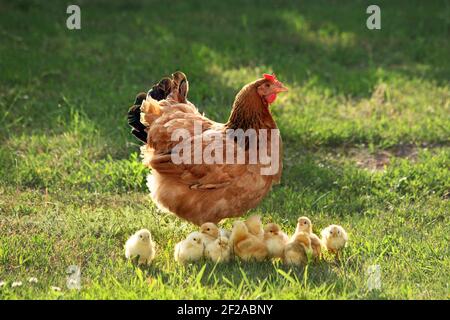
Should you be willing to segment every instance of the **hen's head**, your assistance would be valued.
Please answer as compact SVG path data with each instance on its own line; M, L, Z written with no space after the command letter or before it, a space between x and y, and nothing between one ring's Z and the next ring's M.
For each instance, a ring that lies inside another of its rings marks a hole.
M262 79L256 82L257 90L258 95L268 104L273 103L276 99L279 93L288 91L288 89L278 80L274 74L270 75L271 74L264 74Z
M275 75L264 74L262 78L245 85L238 93L233 104L233 108L229 119L226 126L231 129L241 129L246 130L250 128L256 129L261 128L265 128L272 129L276 127L274 122L268 109L268 106L275 101L279 93L287 91L287 88L277 79Z

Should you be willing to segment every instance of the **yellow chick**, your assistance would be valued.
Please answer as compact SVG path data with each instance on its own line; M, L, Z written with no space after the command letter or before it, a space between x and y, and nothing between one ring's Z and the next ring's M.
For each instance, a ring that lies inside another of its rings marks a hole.
M236 221L233 225L230 240L233 245L233 250L235 255L242 259L246 261L254 260L261 261L266 258L268 253L267 248L263 240L249 232L245 222L241 221Z
M223 228L220 228L219 232L220 234L220 236L225 237L229 239L231 235L231 231L227 230Z
M329 252L333 253L338 255L340 251L345 247L348 240L348 236L344 228L338 225L330 225L321 231L322 242Z
M285 246L289 240L287 235L283 232L277 224L273 223L270 223L265 226L264 231L264 239L266 246L268 250L268 256L272 258L282 258L284 252Z
M312 252L314 258L318 258L320 259L322 255L321 248L322 250L322 243L320 239L317 235L313 233L311 220L307 217L302 217L298 218L298 222L297 224L295 233L301 232L305 232L306 233L310 236Z
M204 251L204 247L202 239L202 234L199 232L193 232L189 234L185 240L183 240L176 244L175 249L174 255L175 261L182 263L192 262L199 260L203 257Z
M308 234L304 232L297 232L293 238L286 246L284 252L284 258L283 260L285 264L290 265L300 266L306 264L308 261L308 254L311 250L311 242L310 238Z
M138 264L150 264L155 256L155 244L152 240L152 237L150 231L146 229L141 229L134 234L126 241L125 246L125 255L128 260L134 257L139 256L138 260Z
M228 238L220 236L215 240L206 245L205 250L205 256L212 260L214 262L227 262L230 260L231 256L231 247L230 249Z
M200 231L202 235L202 239L205 247L210 243L215 241L219 236L220 235L220 231L218 227L213 223L209 222L202 224L200 228Z
M264 239L264 232L263 225L261 221L261 217L258 215L251 215L245 222L246 227L247 227L249 232L257 237L262 240Z

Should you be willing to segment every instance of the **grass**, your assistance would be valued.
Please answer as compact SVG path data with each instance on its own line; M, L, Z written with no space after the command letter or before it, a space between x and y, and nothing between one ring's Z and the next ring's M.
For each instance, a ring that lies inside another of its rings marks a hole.
M66 5L59 1L0 1L0 275L2 299L223 299L450 299L449 203L450 171L449 4L445 1L380 1L383 29L371 32L365 27L367 1L276 1L231 2L179 1L164 2L76 1L82 10L82 29L76 32L65 29ZM235 93L243 84L270 70L292 89L272 107L286 147L282 181L252 213L261 213L265 222L275 221L292 233L297 216L311 216L317 232L330 223L343 224L351 236L341 264L328 260L299 269L289 269L277 262L254 264L236 262L224 265L202 263L181 267L172 258L174 244L195 227L157 210L148 197L144 181L147 170L139 163L138 146L126 125L126 112L136 93L147 89L155 80L180 68L189 75L191 87L190 98L211 119L226 121ZM123 245L128 236L141 227L150 228L159 248L154 265L139 269L124 259ZM66 269L71 265L82 267L82 290L66 289ZM376 264L382 268L382 289L368 291L366 267ZM38 277L38 284L28 284L28 277ZM23 281L22 287L11 288L13 281ZM61 292L52 291L51 286L61 286Z

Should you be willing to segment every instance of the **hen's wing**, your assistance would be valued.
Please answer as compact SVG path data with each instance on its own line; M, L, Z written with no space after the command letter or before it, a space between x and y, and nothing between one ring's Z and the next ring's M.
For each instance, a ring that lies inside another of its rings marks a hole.
M178 129L183 129L193 133L190 129L189 124L192 120L203 120L196 117L188 117L167 122L163 129L156 126L152 126L151 132L159 134L151 134L152 144L158 147L151 155L149 165L155 170L166 175L174 175L178 176L181 182L188 185L192 189L212 189L221 188L229 185L232 180L243 175L247 172L258 172L260 165L242 164L226 164L226 150L235 150L235 155L239 149L248 159L248 152L238 146L232 139L228 138L219 130L220 126L210 121L203 121L203 127L213 127L212 129L205 131L201 134L187 139L182 142L176 141L171 141L170 137L173 132ZM210 153L211 163L198 162L198 160L205 161L204 155ZM183 158L183 151L191 151L189 157ZM211 140L218 144L215 151L211 144ZM178 156L179 161L174 161L174 156ZM148 145L145 150L151 149ZM215 163L216 158L219 163Z

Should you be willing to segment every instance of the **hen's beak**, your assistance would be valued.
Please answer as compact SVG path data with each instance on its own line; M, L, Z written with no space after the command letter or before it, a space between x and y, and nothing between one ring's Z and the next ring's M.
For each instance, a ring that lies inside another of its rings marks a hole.
M275 89L274 87L275 93L286 92L288 91L288 88L283 85L284 84L279 81L278 80L276 84L275 85Z

